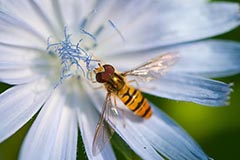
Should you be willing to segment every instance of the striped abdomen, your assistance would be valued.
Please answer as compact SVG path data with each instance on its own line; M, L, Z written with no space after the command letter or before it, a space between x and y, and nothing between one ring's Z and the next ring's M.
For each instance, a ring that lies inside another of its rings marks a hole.
M118 92L118 95L122 102L131 110L137 115L144 118L150 118L152 114L152 110L147 101L142 95L140 91L132 87L125 84L123 88Z

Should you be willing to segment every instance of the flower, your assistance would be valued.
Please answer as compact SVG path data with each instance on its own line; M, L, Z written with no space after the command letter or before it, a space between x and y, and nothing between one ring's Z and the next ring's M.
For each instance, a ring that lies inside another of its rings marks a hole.
M24 141L20 155L20 159L76 159L78 131L79 126L88 159L116 159L111 145L107 144L102 152L96 156L91 153L92 142L101 107L104 101L106 90L96 90L90 86L91 82L76 65L80 63L82 68L92 61L81 58L77 59L77 63L64 62L58 49L64 48L62 42L68 41L70 49L83 49L88 52L87 57L91 55L98 57L102 60L112 64L120 71L128 70L153 57L168 52L179 52L180 60L161 78L149 83L138 83L143 92L171 99L193 102L210 106L221 106L225 104L232 86L209 78L226 76L239 73L240 69L238 52L240 48L239 43L222 40L202 40L209 37L217 35L228 31L239 25L239 9L237 4L222 2L209 3L203 0L192 2L188 0L174 0L170 2L166 0L145 0L140 3L136 0L127 1L107 0L98 1L92 0L86 2L82 0L56 1L45 0L41 1L33 0L6 1L0 0L0 15L0 81L15 85L0 95L0 143L13 134L28 121L39 111L39 112ZM152 117L139 123L139 117L127 115L125 127L119 124L115 129L122 139L140 156L144 159L162 159L166 157L170 159L208 159L208 157L194 141L174 122L151 103L153 111ZM62 34L66 25L70 36ZM51 46L57 46L55 51Z

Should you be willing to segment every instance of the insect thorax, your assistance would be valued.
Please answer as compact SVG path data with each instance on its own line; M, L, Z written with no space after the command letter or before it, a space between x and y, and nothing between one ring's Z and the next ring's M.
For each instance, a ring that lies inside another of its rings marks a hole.
M108 90L106 91L113 93L117 95L119 91L123 88L126 83L125 82L124 77L119 74L115 73L114 73L105 84L104 83L106 89Z

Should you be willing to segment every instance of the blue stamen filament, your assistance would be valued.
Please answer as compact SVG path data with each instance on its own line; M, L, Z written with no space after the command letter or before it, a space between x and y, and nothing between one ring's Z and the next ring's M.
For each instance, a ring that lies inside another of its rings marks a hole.
M76 45L72 44L70 39L71 35L67 33L67 29L65 26L64 31L64 40L60 42L56 43L50 43L50 38L48 38L48 45L47 49L49 54L53 54L50 50L53 46L55 52L54 52L59 58L61 62L61 66L60 73L59 81L56 86L58 86L58 84L61 84L63 80L68 78L76 74L71 71L71 69L74 65L76 67L75 72L77 71L81 71L84 76L88 78L88 73L86 73L83 67L85 67L87 71L88 72L92 72L94 68L95 62L99 62L99 60L96 60L83 49L80 46L81 39ZM84 65L86 66L81 66Z

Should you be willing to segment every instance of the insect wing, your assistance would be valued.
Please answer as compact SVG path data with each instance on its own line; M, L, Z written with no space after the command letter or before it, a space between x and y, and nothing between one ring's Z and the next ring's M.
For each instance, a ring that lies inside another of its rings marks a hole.
M94 156L95 156L102 151L104 147L111 138L114 132L113 128L107 123L107 121L112 124L114 125L115 123L115 119L117 115L117 114L116 110L112 104L111 98L111 94L109 93L108 93L104 102L101 115L96 128L92 146L92 152Z
M176 63L179 58L179 55L176 53L168 53L154 58L139 66L126 72L122 73L122 75L127 76L135 76L139 79L143 81L147 81L147 82L160 77L165 73L167 72L170 67Z

